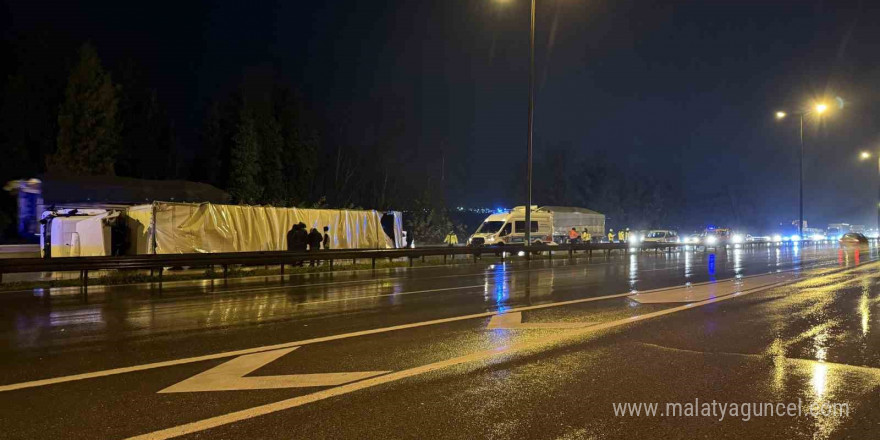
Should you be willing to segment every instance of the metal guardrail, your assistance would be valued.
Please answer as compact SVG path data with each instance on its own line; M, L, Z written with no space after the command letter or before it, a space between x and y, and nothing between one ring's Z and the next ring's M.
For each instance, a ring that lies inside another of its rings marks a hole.
M168 267L193 266L222 266L225 279L230 265L258 266L279 265L283 276L285 266L310 261L327 261L332 269L334 260L370 260L373 270L378 259L408 258L411 267L415 258L422 258L430 256L442 256L446 264L447 258L461 255L472 256L475 263L483 255L496 255L503 259L510 258L522 252L527 259L531 254L547 253L551 260L555 254L565 253L570 259L578 250L591 255L594 250L608 253L617 250L627 253L631 250L669 250L683 247L708 250L714 246L673 243L643 243L639 244L617 243L584 243L578 244L543 245L516 245L473 247L430 247L411 249L353 249L321 250L309 252L277 251L224 253L172 254L158 254L104 257L26 258L0 259L0 283L5 273L47 272L79 272L83 288L88 288L88 272L95 270L139 270L147 269L158 272L160 287L164 270ZM739 245L745 247L775 245L779 243L753 242Z

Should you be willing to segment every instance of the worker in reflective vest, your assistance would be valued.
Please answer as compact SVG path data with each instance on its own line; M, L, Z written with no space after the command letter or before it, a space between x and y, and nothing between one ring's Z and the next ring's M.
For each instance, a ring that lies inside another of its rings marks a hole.
M569 232L569 243L571 244L575 244L580 237L580 235L573 226Z
M583 243L587 243L591 242L591 235L587 229L588 228L584 228L582 233L581 234L581 240Z
M457 237L454 232L450 231L446 236L444 240L444 244L445 243L449 246L454 246L458 244L458 240Z

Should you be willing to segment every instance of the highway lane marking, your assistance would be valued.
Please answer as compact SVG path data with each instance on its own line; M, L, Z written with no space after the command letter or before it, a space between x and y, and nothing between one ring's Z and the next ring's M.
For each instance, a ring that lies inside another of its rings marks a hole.
M767 286L763 286L697 302L636 316L598 324L587 328L558 333L538 341L515 342L502 347L485 350L392 373L305 395L172 427L132 437L128 440L160 440L203 431L225 425L301 406L318 401L393 382L404 379L463 364L489 360L498 356L547 348L554 345L575 342L592 333L683 311L735 298L789 284L790 280Z
M670 347L657 344L642 342L632 343L632 344L660 350L703 356L710 355L720 356L739 357L750 359L769 359L774 358L783 359L788 362L796 364L802 363L808 366L814 366L818 364L865 373L880 377L880 368L876 367L855 365L849 364L793 357L768 353L759 354L755 353L720 352L716 351L703 351Z
M508 312L492 316L487 326L487 329L564 329L581 328L596 324L596 322L536 322L522 323L522 312Z
M290 388L336 386L388 373L390 371L373 371L353 372L321 373L244 377L248 374L299 348L299 346L245 355L240 356L191 377L159 391L159 393L168 393L222 391Z
M731 285L741 284L739 288L746 290L783 281L794 279L794 274L790 272L784 272L757 276L746 279L730 279L711 284L670 290L661 292L645 293L635 294L631 298L639 303L648 304L655 304L689 302L694 302L706 300L723 294L723 289L727 289Z
M327 342L356 337L454 322L466 320L490 317L500 313L518 312L542 309L631 296L636 292L623 293L529 306L525 306L501 311L494 311L471 314L366 330L277 344L205 355L117 368L37 380L8 384L0 386L0 392L51 385L80 380L90 379L128 373L218 359L292 347ZM680 288L683 286L673 286L644 291L639 293L648 293ZM690 286L698 286L714 282L710 281L702 283L694 283ZM698 303L691 303L686 306L692 306Z

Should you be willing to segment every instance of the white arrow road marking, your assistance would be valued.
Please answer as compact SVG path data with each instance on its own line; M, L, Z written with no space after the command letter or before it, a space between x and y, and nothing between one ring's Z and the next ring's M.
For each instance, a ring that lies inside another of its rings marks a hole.
M164 389L158 393L166 393L220 391L268 389L331 386L336 386L388 373L389 371L346 372L336 373L301 374L274 376L263 376L243 377L300 347L282 349L240 356Z
M522 312L510 312L506 313L494 315L490 320L487 326L488 329L554 329L581 328L596 324L593 322L554 322L522 323Z

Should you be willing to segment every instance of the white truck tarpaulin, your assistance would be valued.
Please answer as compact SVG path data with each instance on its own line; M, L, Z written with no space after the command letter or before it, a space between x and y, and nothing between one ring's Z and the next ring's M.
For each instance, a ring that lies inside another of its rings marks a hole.
M330 249L365 248L382 249L395 247L399 227L395 224L395 238L389 237L381 227L381 213L371 210L308 209L202 203L198 204L156 202L151 204L130 208L128 217L129 233L133 241L130 248L138 253L154 252L160 254L238 252L287 250L286 235L293 225L301 222L306 224L307 230L315 228L323 234L323 228L329 225ZM154 239L155 248L151 243Z

